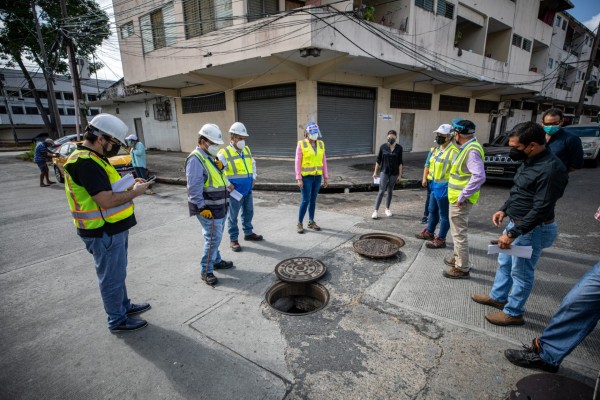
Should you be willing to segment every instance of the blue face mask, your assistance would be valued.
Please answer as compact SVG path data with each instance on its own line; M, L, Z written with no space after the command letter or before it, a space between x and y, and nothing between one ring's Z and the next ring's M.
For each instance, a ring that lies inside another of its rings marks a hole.
M546 134L551 135L555 134L560 128L560 126L553 125L555 126L544 126L543 128Z

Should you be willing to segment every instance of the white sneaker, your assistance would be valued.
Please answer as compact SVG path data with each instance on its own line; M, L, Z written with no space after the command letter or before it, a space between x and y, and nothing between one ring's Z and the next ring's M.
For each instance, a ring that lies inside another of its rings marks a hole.
M385 214L387 217L391 217L393 215L391 211L388 209L385 210Z
M378 219L378 212L376 209L372 214L372 219Z

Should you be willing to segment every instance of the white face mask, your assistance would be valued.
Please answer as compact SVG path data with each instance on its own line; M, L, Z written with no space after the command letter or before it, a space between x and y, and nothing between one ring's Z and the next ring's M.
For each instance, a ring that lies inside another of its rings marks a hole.
M219 150L219 146L215 144L211 144L213 145L209 145L207 149L208 153L214 156L216 156Z
M318 138L318 134L309 134L309 138L314 141L316 141Z
M244 149L246 145L245 140L241 140L237 142L236 146L239 150L243 150Z

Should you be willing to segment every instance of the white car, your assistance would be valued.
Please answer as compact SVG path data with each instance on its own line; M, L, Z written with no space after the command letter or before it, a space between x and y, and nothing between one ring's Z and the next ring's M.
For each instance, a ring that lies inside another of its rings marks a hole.
M580 125L571 125L564 128L564 130L580 138L581 140L584 153L584 161L594 167L598 166L600 163L600 124L584 124Z

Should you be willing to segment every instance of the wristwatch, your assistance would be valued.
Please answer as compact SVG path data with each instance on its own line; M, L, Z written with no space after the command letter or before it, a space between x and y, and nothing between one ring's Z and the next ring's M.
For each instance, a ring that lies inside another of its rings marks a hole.
M516 231L512 230L511 230L507 232L507 236L512 239L516 238L517 236L518 238L518 233Z

